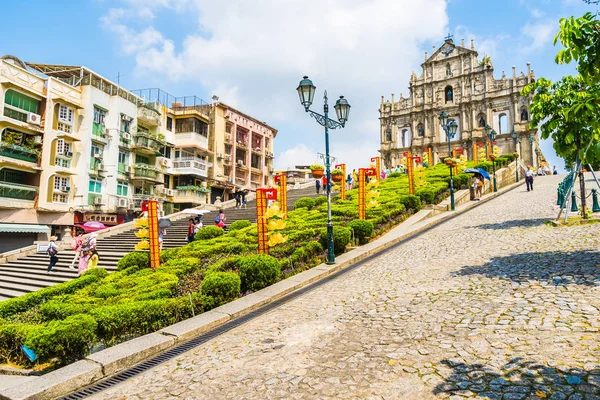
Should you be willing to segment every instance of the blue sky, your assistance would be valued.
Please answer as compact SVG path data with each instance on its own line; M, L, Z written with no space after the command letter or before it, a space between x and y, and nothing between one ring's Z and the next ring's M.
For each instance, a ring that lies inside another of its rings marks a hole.
M59 5L43 0L14 1L3 5L1 54L12 54L28 62L84 65L113 80L121 73L121 84L130 89L159 87L175 96L196 95L208 101L214 95L280 130L276 142L276 165L282 167L316 162L315 153L324 149L322 129L302 111L295 89L303 74L309 74L317 86L317 97L327 88L331 104L343 93L352 105L350 120L344 130L332 132L332 154L354 167L367 164L378 148L378 107L381 95L407 95L410 72L419 73L425 50L431 54L433 44L440 47L447 32L454 33L455 41L475 39L476 50L491 55L497 79L504 69L509 76L513 65L523 72L529 60L537 76L555 79L574 72L574 66L559 66L554 63L555 48L552 44L559 18L599 9L578 0L260 0L231 0L224 2L199 0L62 0ZM562 168L548 142L541 146L551 162ZM325 7L328 13L314 12Z

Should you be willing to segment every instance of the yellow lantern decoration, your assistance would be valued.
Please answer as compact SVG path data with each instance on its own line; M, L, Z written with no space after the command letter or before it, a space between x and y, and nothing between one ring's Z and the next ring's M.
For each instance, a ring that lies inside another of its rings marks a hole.
M287 241L287 236L283 236L281 232L285 229L286 225L285 218L285 213L280 208L280 202L274 201L267 209L265 213L264 217L267 223L267 235L269 238L266 244L270 247L283 243Z

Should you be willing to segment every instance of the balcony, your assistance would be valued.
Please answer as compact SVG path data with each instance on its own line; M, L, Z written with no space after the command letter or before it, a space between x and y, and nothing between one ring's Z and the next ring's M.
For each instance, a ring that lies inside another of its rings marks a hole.
M39 151L16 145L2 142L0 145L0 156L1 156L37 164L39 157Z
M92 134L92 139L98 141L102 143L107 143L107 139L106 130L105 126L98 123L93 123Z
M27 123L27 113L25 112L18 111L15 109L5 106L4 111L4 116L13 119L23 122Z
M152 135L146 132L139 132L133 135L133 141L130 146L138 153L140 154L155 155L159 154L159 149L165 144L159 136Z
M236 146L237 149L241 150L245 150L247 149L247 145L242 141L238 140Z
M223 160L224 164L226 164L230 165L232 161L232 158L230 154L225 154Z
M36 196L38 191L38 187L8 182L0 181L0 197L3 198L17 199L20 200L33 201Z
M225 143L227 143L231 144L232 142L232 134L230 133L225 133Z
M265 157L268 158L274 158L274 154L272 152L268 151L265 152Z
M150 102L152 103L146 103L141 105L138 109L138 119L142 122L155 126L159 126L161 122L161 114L158 108L160 106L156 103Z
M195 186L178 186L174 192L173 199L173 203L181 203L204 204L209 204L209 197L211 190L207 188Z
M236 184L241 185L245 185L246 183L246 179L244 178L236 177L235 180Z
M117 167L118 174L125 175L129 175L129 168L128 164L122 163L118 163L118 169Z
M196 132L184 132L180 133L175 133L175 147L182 148L199 148L203 150L208 151L209 147L208 141L208 137L203 135Z
M195 159L189 159L182 158L173 161L173 168L174 174L183 175L192 175L202 177L207 177L207 172L210 165L206 161Z
M131 177L132 180L142 180L157 183L163 183L163 176L160 170L150 165L144 164L135 164L133 167L133 173Z
M257 155L262 155L262 149L259 147L254 147L256 148L252 148L252 153L256 154Z
M238 170L247 171L248 171L248 166L243 163L238 162L242 160L236 160L236 165Z
M101 199L99 200L101 203L102 199L102 195L100 194L94 194L92 193L88 194L88 199L87 204L90 206L98 206L102 204L97 204L97 202L98 200L95 199Z

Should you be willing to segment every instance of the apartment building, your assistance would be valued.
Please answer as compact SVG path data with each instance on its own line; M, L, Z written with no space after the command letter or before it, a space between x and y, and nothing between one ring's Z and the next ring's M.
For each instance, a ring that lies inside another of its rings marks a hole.
M277 130L223 103L207 103L195 96L174 97L159 89L128 90L84 66L25 63L13 56L0 57L0 252L32 244L36 240L46 240L51 235L62 236L74 226L97 220L107 226L119 224L133 219L141 209L142 201L157 200L162 213L167 214L186 208L230 199L233 192L241 188L253 189L272 185L273 143Z
M219 199L223 201L231 199L234 192L241 188L254 189L272 185L273 165L273 142L278 130L224 103L216 101L210 104L195 96L174 97L160 89L142 89L132 91L144 100L144 104L156 104L161 106L170 121L167 125L173 128L169 143L172 148L172 166L165 177L164 183L166 190L174 195L166 197L165 206L177 209L212 203Z

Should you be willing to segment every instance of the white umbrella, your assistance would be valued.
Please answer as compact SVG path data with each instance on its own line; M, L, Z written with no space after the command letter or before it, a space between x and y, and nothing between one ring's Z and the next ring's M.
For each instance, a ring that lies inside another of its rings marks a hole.
M187 209L186 209L181 211L183 213L198 215L202 215L206 214L211 212L208 210Z

